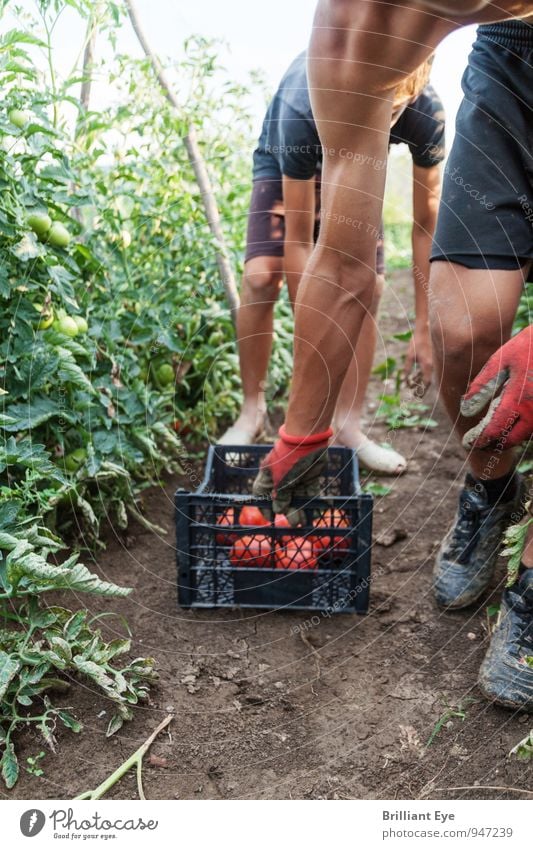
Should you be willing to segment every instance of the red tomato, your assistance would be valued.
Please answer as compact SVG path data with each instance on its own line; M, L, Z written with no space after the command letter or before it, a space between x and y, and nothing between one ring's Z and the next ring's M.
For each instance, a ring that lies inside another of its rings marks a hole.
M342 528L349 527L349 522L346 514L343 510L337 509L329 508L321 514L318 518L314 520L313 525L316 527L324 527L329 528L340 527Z
M341 555L349 548L349 539L345 536L335 536L332 534L325 534L322 536L316 536L311 539L316 553L319 554L327 550L330 553ZM329 508L313 521L314 527L327 529L342 528L349 528L349 521L344 511L337 509Z
M274 521L274 528L292 528L287 518L284 514L275 514ZM294 538L293 534L284 536L278 536L275 541L276 546L284 546Z
M191 433L191 429L188 425L184 425L184 423L180 420L176 419L173 423L173 427L175 431L183 436L187 436Z
M287 518L284 514L276 514L275 516L274 523L275 527L291 527L289 522Z
M246 506L241 509L239 516L239 522L242 526L249 527L254 527L263 526L269 524L268 520L263 515L260 509L255 506Z
M235 566L242 565L255 567L266 566L270 565L271 544L269 538L264 535L257 534L243 536L236 539L233 545L230 556L231 563Z
M222 526L233 526L235 523L235 512L233 507L228 507L217 517L216 524ZM216 542L220 545L231 545L236 538L236 533L216 532Z
M302 537L294 537L276 548L275 555L276 567L284 569L304 569L308 570L317 568L317 559L312 544L309 540Z

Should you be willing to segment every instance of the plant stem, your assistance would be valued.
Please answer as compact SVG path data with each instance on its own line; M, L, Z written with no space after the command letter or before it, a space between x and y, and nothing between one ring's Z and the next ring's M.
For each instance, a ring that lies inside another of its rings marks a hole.
M154 731L132 756L122 764L106 779L95 789L81 794L74 799L77 800L95 800L100 798L129 771L132 767L136 766L137 776L137 786L140 799L145 800L142 784L142 764L143 758L154 740L159 734L172 720L173 716L169 714L157 727Z

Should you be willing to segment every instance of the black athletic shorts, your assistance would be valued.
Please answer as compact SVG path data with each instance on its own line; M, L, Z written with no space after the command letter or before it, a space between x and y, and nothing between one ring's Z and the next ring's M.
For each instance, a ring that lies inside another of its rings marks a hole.
M533 27L523 21L510 21L504 23L480 26L462 81L464 97L457 116L455 138L444 172L442 197L432 250L431 259L455 262L468 268L518 269L533 258Z
M252 194L248 220L245 262L255 257L264 256L272 256L283 257L284 253L285 223L282 186L282 180L273 178L261 178L253 181ZM377 240L376 261L376 270L378 274L384 274L385 269L384 260L384 245L382 236ZM320 180L316 179L316 215L314 233L314 241L318 236L320 217Z

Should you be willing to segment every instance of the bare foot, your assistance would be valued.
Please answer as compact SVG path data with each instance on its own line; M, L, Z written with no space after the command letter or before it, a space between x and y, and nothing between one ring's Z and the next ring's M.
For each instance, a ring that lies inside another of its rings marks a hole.
M257 409L252 412L243 411L234 424L227 429L223 435L219 438L218 443L224 445L250 445L255 443L262 433L265 423L266 413Z
M356 451L360 465L366 469L384 475L400 475L407 469L407 461L405 457L391 448L382 446L367 437L359 430L353 427L337 429L333 442L338 445L350 448Z

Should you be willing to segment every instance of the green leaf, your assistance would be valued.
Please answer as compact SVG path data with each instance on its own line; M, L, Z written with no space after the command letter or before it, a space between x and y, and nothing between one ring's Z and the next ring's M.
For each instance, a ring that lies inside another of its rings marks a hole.
M61 657L67 662L71 660L72 654L70 646L68 642L62 638L54 634L49 640L52 650Z
M20 30L13 28L0 37L0 51L6 51L7 48L19 43L32 44L44 48L48 47L45 42L44 42L36 36L22 30Z
M67 640L72 641L78 637L85 624L87 612L82 610L74 614L67 622L64 626L64 635Z
M0 505L0 528L8 528L14 523L22 508L22 501L12 499ZM2 450L0 446L0 457Z
M105 652L106 657L108 662L112 659L127 652L131 649L131 640L127 639L116 639L107 644Z
M524 738L514 747L509 754L517 756L519 760L528 761L533 759L533 730L531 730L528 735Z
M17 658L2 651L0 651L0 700L3 699L11 682L21 667L21 663Z
M117 695L113 679L108 675L105 669L93 661L84 659L80 656L73 657L73 663L76 668L96 683L109 695L113 697Z
M384 497L388 495L391 491L392 487L375 482L371 481L363 484L363 490L368 493L374 496L379 497Z
M6 411L9 421L3 425L4 429L9 432L30 430L37 427L47 421L54 418L61 418L72 423L76 421L76 416L66 409L65 405L61 406L51 399L45 396L37 396L27 403L10 405Z
M406 331L393 334L393 338L403 342L409 341L412 338L413 334L413 330L408 330Z
M49 726L45 718L39 723L38 727L44 740L51 750L51 751L56 752L56 741L55 737L53 733L52 726ZM46 702L46 696L45 699Z
M379 376L384 380L392 375L396 369L397 365L396 359L392 357L388 357L385 361L373 368L372 373Z
M57 348L57 350L61 357L59 372L59 378L61 382L71 384L90 393L95 394L96 392L91 382L80 367L75 361L71 353L66 349Z
M505 531L504 538L505 549L501 552L503 556L508 558L508 565L507 586L510 586L517 581L519 567L526 542L528 529L533 522L533 518L529 518L521 524L512 525Z
M31 438L21 440L17 442L14 437L9 437L4 446L0 445L0 472L4 471L7 466L19 465L40 473L43 477L47 476L62 483L67 481L58 467L53 463L45 446L35 442Z
M72 556L59 566L48 563L44 557L28 549L28 544L21 540L15 549L8 554L7 562L8 576L13 584L17 584L23 578L29 580L29 586L37 590L75 590L110 597L125 597L132 591L128 588L124 588L108 582L103 581L81 564L76 562L77 555Z
M22 262L27 262L39 256L43 256L46 252L45 248L37 240L33 233L26 233L22 238L18 244L11 248L11 253Z
M83 728L82 722L80 722L65 710L57 710L57 714L65 726L67 727L75 733L79 733Z
M45 662L44 663L40 663L30 671L25 671L24 678L25 684L32 685L38 684L47 672L49 668L49 663Z
M106 737L110 737L118 731L123 726L124 720L121 715L117 713L112 718L109 723L107 727L106 733Z
M6 785L7 789L12 789L18 780L19 774L19 770L18 761L15 752L13 743L9 741L4 751L1 762L2 774L3 779Z

